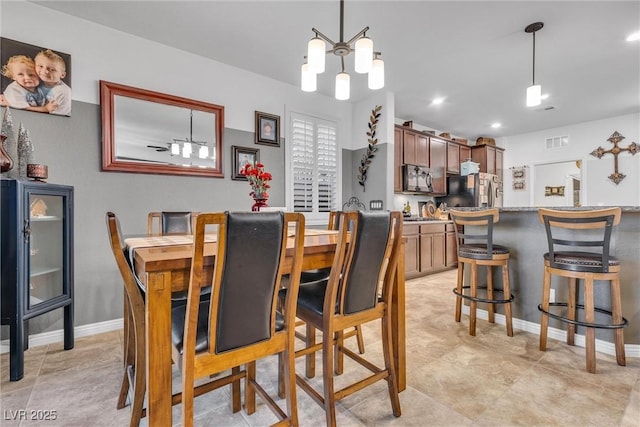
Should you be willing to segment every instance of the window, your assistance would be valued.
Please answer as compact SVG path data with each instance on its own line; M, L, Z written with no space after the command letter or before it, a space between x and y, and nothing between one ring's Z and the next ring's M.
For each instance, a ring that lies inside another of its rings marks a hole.
M309 219L325 219L329 211L338 209L339 197L339 179L338 172L339 157L337 139L338 128L337 123L296 113L291 113L291 138L289 156L286 161L289 166L290 185L287 191L288 206L295 212L304 212Z

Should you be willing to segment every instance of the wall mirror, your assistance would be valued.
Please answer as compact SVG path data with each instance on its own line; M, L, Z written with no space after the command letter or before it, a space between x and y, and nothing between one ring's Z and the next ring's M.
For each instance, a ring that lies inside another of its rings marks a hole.
M102 170L141 173L223 177L222 164L223 147L224 107L217 105L108 82L100 80L100 97L102 116Z

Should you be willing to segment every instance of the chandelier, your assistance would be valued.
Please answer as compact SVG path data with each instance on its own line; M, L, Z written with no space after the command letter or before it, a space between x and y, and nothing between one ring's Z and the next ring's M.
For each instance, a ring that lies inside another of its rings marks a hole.
M384 62L380 58L381 52L373 52L373 41L365 35L369 29L368 25L345 43L344 41L344 1L340 0L340 38L338 42L333 41L315 28L311 28L315 35L309 42L307 55L301 69L301 87L303 91L314 92L317 87L317 75L325 71L325 56L331 53L340 57L341 65L341 70L335 77L335 98L339 100L347 100L350 96L350 75L345 71L344 62L344 57L355 51L355 73L368 73L368 88L374 90L384 87ZM325 42L329 44L331 48L327 51Z

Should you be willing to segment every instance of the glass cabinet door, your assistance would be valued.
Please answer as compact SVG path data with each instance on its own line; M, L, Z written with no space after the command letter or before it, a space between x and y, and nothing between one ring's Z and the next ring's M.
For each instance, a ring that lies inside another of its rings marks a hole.
M64 253L63 249L64 227L64 196L29 193L29 220L30 236L28 240L29 272L29 285L26 290L27 311L42 303L64 294Z

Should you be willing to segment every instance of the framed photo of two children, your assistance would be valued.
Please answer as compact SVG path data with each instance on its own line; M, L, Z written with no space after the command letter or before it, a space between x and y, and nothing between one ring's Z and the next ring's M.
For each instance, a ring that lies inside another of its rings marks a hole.
M71 116L71 55L58 51L5 38L0 38L0 60L1 66L0 91L0 105L12 108L63 116Z

